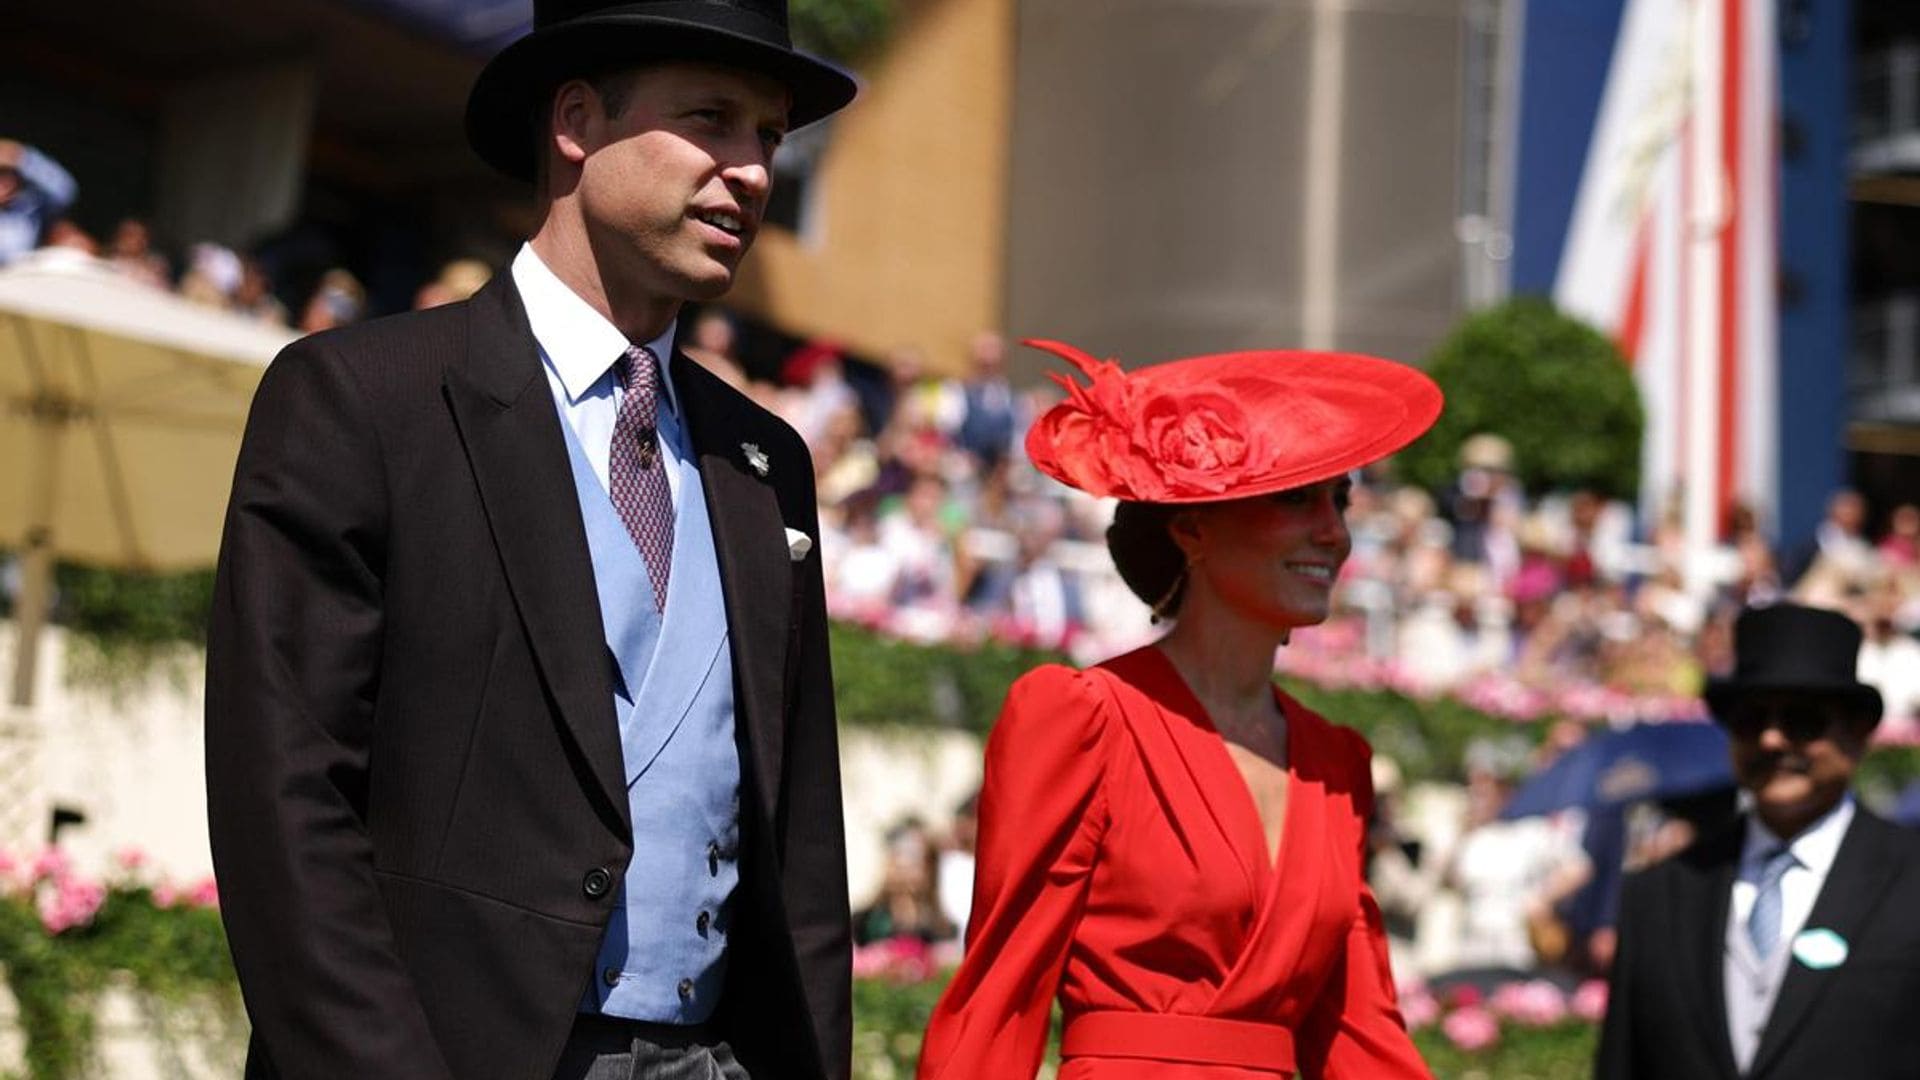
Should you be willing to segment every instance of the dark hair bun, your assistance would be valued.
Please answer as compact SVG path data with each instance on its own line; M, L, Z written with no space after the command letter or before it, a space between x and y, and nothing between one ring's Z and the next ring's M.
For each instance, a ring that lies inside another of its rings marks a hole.
M1169 528L1170 519L1180 508L1174 505L1121 501L1106 535L1108 548L1119 575L1132 592L1150 606L1158 605L1155 616L1170 617L1178 612L1185 589L1183 583L1178 592L1171 595L1185 568L1185 556L1172 538Z

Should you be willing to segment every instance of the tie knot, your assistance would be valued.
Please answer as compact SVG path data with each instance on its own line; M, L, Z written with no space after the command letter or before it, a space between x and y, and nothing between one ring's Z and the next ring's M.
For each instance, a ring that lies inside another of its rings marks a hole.
M1790 847L1782 846L1768 850L1763 856L1762 869L1762 877L1777 877L1799 863Z
M637 392L650 399L654 393L658 372L657 360L647 347L630 345L616 363L616 376L625 392Z

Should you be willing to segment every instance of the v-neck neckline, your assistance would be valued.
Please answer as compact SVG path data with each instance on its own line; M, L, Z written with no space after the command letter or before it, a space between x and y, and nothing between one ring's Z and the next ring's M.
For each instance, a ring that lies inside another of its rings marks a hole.
M1260 885L1261 900L1265 900L1289 850L1292 827L1296 817L1294 804L1299 778L1296 768L1298 753L1296 733L1299 725L1278 685L1272 685L1271 691L1285 721L1284 743L1286 763L1282 770L1285 777L1286 789L1277 842L1269 849L1266 825L1259 812L1259 803L1247 779L1229 749L1225 738L1173 659L1157 646L1147 646L1169 673L1190 707L1192 718L1203 727L1215 758L1235 780L1243 827L1250 820L1258 858L1254 864L1263 874Z

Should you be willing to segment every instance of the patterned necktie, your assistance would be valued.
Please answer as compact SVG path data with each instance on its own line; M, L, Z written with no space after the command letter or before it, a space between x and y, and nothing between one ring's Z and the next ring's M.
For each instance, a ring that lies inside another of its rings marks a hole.
M1772 850L1766 856L1747 926L1748 935L1757 956L1763 959L1769 957L1776 945L1780 933L1783 906L1781 883L1785 873L1798 863L1790 848L1781 847Z
M623 524L645 560L653 588L656 611L664 611L668 588L674 529L674 509L657 439L656 415L659 369L655 356L645 347L630 346L615 365L615 374L624 392L616 416L609 458L610 496Z

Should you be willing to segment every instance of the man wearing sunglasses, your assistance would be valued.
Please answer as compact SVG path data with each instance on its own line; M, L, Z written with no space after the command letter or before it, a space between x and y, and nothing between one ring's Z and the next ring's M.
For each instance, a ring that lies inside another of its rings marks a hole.
M1854 675L1862 634L1850 619L1833 612L1784 604L1744 612L1735 625L1736 671L1706 688L1708 705L1729 736L1732 765L1747 811L1737 826L1627 880L1621 904L1620 943L1596 1074L1602 1080L1819 1077L1841 1080L1912 1077L1920 1059L1920 835L1892 826L1855 802L1850 783L1882 714L1881 695Z

